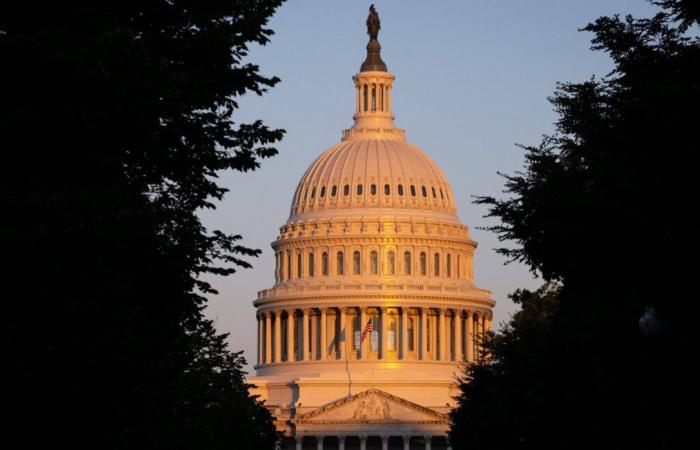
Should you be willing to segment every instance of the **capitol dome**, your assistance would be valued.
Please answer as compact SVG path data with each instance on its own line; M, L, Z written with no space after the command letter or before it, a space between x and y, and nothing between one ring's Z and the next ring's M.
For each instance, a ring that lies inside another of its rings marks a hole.
M455 217L456 210L451 189L441 170L428 155L402 138L382 139L355 138L343 141L326 150L309 167L299 183L292 203L291 212L292 218L310 217L309 213L322 214L335 210L362 209L362 213L372 214L383 208L415 210L427 210L445 214L445 218Z
M344 450L347 438L351 447L366 450L370 447L390 450L400 437L406 450L418 444L427 450L447 448L448 413L458 392L454 377L463 364L481 358L481 341L490 328L494 302L489 291L475 287L473 261L477 244L457 215L453 192L443 172L426 153L406 141L404 130L395 127L392 109L393 78L380 56L380 45L376 38L380 23L373 8L367 21L370 38L361 71L353 77L356 101L353 127L343 131L340 142L323 152L306 170L294 193L289 217L271 246L275 254L274 285L260 291L254 303L258 323L256 376L249 379L252 393L260 396L277 419L277 428L285 434L284 448L323 450L323 445Z

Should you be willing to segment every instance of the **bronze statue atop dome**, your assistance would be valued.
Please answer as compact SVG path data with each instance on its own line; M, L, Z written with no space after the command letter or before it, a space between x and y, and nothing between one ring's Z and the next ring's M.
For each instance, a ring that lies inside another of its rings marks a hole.
M381 27L379 16L375 8L374 4L372 4L369 9L369 14L366 21L367 28L367 32L369 35L371 40L377 40L379 31Z
M374 4L372 4L369 9L369 13L366 21L367 31L370 39L367 45L367 56L361 67L360 71L381 71L386 72L388 71L386 65L382 60L380 54L381 47L378 41L378 33L381 28L379 16L375 8Z

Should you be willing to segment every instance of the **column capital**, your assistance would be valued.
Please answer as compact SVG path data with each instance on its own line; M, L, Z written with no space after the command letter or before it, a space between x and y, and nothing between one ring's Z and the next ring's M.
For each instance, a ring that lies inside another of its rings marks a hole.
M296 436L295 434L295 440L296 442L300 442L303 441L304 436L302 435L297 434Z
M381 440L384 442L389 440L390 436L388 435L382 434L384 435L380 435Z
M402 435L402 439L404 443L406 442L410 442L411 436L412 435Z
M324 441L324 437L326 436L323 435L318 435L316 436L317 442L322 443Z
M346 438L347 437L343 435L341 436L337 436L338 441L340 442L344 442Z

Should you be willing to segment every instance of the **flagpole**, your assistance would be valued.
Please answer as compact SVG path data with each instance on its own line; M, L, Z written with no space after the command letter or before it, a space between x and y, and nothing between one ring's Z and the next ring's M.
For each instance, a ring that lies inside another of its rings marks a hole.
M351 378L349 368L349 363L347 347L348 336L346 324L342 324L342 330L344 334L343 339L345 358L346 371L348 378L348 397L351 396Z
M375 384L374 372L374 368L376 357L376 353L375 355L372 359L371 365L372 383L372 388L374 388ZM374 333L374 317L371 318L372 322L372 333ZM371 346L371 341L372 337L370 334L370 348Z

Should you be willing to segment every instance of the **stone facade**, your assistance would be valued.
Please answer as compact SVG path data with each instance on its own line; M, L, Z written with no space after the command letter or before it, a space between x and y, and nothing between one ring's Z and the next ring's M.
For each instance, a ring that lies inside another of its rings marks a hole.
M489 292L474 286L473 258L476 247L467 227L458 220L452 190L439 167L421 150L405 141L405 131L394 127L391 101L394 76L384 71L360 72L353 77L356 91L355 125L343 133L341 142L322 153L304 174L294 195L289 218L272 246L276 256L274 287L259 292L257 300L258 338L256 376L249 379L252 392L261 396L276 417L278 427L287 437L283 445L299 450L306 445L322 450L324 445L336 448L399 447L408 450L412 447L448 446L444 438L449 426L448 413L457 393L454 375L463 363L479 358L479 339L490 327L494 303Z

